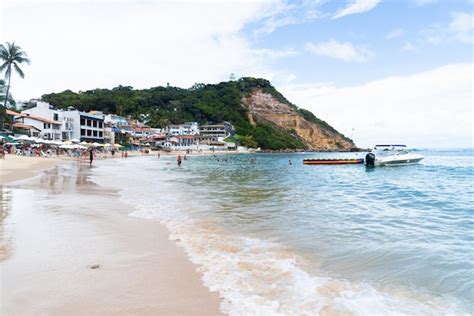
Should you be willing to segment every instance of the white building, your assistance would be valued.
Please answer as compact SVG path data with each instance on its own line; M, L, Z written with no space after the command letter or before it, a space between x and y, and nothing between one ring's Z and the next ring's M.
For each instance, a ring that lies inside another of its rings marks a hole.
M104 143L104 119L102 115L98 115L82 112L75 110L70 109L62 112L62 114L65 120L71 124L68 131L70 139L77 139L81 141Z
M187 123L176 125L171 125L167 127L167 131L166 131L168 135L176 136L181 135L195 135L199 134L199 126L197 122L187 122Z
M104 143L104 116L100 114L97 115L81 112L70 107L66 110L57 110L51 105L45 102L33 100L36 106L22 111L20 117L16 118L16 122L26 125L30 125L41 130L40 135L41 138L62 141L76 139L82 141Z
M51 120L26 113L24 115L22 112L22 116L16 118L14 125L21 126L25 129L36 130L41 131L35 135L39 136L41 138L50 140L61 141L62 137L61 130L62 122L58 121Z
M40 101L36 101L36 106L32 108L28 109L22 111L20 117L16 118L15 122L30 126L32 126L40 130L39 137L44 139L60 141L63 140L62 129L63 122L59 110L55 110L50 104Z
M120 116L113 114L108 114L104 116L104 122L111 125L119 128L124 127L129 127L129 123L125 117Z

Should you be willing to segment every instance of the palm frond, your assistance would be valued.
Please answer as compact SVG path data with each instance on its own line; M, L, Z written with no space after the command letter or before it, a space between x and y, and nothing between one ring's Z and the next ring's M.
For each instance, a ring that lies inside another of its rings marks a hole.
M24 78L24 74L20 67L16 64L18 63L13 63L13 66L16 71L20 76L22 78Z

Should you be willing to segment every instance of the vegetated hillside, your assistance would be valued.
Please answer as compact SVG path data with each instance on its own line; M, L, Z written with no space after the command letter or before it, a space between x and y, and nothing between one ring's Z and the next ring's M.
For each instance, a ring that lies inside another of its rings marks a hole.
M287 101L266 79L242 78L237 81L224 82L217 84L196 84L189 89L173 87L157 87L141 90L135 90L131 87L121 86L111 89L97 89L75 93L69 90L63 92L43 95L41 99L59 108L66 108L70 106L83 111L95 110L127 116L143 120L152 127L163 127L169 124L177 124L190 121L196 121L203 125L228 121L234 125L243 145L252 145L271 150L290 149L337 150L348 150L355 147L354 143L325 122L315 117L311 112L299 108Z

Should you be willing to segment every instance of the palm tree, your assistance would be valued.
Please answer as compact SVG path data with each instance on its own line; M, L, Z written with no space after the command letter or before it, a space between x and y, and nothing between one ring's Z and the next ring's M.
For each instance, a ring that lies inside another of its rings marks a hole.
M0 79L0 103L2 103L7 99L6 92L7 88L4 80ZM9 94L7 102L10 104L15 104L15 102L11 95L12 94Z
M0 104L2 104L5 100L11 105L15 105L15 102L11 95L12 94L10 94L7 99L6 93L7 87L6 89L5 81L0 79ZM10 118L6 113L3 106L0 106L1 110L0 111L0 122L5 123L3 122L8 122Z
M7 42L6 45L0 44L0 72L5 71L5 79L8 80L8 84L6 87L6 92L3 105L0 110L0 126L3 130L3 117L6 110L6 105L10 98L9 95L12 71L13 70L22 78L24 78L24 73L18 65L24 63L30 64L30 61L27 57L26 53L21 50L21 48L14 43Z

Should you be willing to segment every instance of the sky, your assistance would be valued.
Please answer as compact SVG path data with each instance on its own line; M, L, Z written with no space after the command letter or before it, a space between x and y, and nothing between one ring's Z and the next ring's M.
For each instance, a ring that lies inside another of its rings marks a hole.
M404 143L411 147L434 148L473 147L473 90L474 0L304 0L296 1L274 0L208 1L105 0L1 0L0 5L0 42L14 41L26 51L32 63L23 67L25 78L13 76L11 91L16 100L39 98L43 94L67 90L82 91L97 88L112 88L119 85L147 88L167 84L187 88L196 83L216 83L228 80L232 72L237 78L247 76L266 78L293 103L312 112L352 139L361 147L371 147L377 143Z

